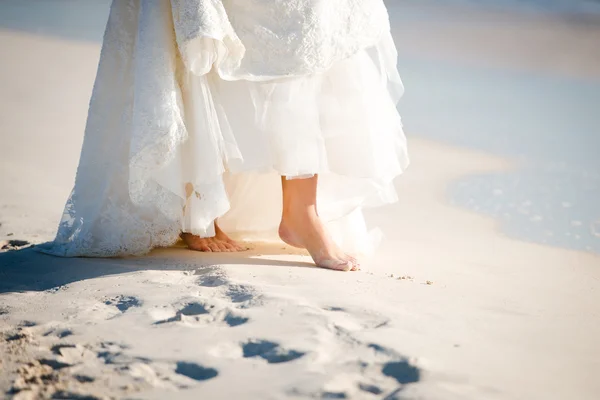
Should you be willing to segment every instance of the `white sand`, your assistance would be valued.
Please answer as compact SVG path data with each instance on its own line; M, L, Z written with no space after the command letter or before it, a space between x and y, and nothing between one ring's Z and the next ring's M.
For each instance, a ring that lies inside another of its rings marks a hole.
M518 168L514 162L479 152L410 137L413 165L397 183L401 199L398 204L369 212L369 223L381 227L387 237L380 250L358 273L339 273L311 268L308 257L281 246L260 246L250 254L200 254L181 249L157 250L147 257L127 259L57 259L27 249L0 253L0 392L21 390L13 398L75 398L76 394L100 398L279 399L283 398L426 399L595 399L600 390L599 256L523 242L503 236L494 220L446 204L446 189L453 181L472 174L508 171ZM97 44L0 31L0 201L0 241L19 239L36 243L51 240L73 180L99 48ZM465 33L450 25L443 33L457 62L518 69L543 68L534 61L545 54L543 48L530 61L518 55L530 53L517 43L510 61L474 54L499 37L484 23L470 34L475 51L462 46ZM597 72L587 59L594 52L581 50L569 65L544 63L545 73L590 76ZM435 50L436 38L422 39L422 57L450 57ZM588 38L574 24L560 39L572 45ZM418 26L403 25L394 32L403 49L407 33L417 34ZM523 44L536 40L523 27Z

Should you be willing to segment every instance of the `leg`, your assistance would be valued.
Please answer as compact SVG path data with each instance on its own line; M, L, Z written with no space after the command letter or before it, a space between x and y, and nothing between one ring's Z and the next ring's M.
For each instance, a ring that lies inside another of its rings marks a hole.
M215 222L215 237L204 238L188 233L182 233L181 236L189 249L198 251L211 252L231 252L248 250L247 248L240 245L225 234Z
M306 179L297 179L289 180L282 176L283 202L283 212L282 219L279 229L279 235L284 242L292 246L307 249L318 267L347 271L359 269L359 264L354 258L346 254L338 248L330 237L318 215L316 205L317 182L318 176Z

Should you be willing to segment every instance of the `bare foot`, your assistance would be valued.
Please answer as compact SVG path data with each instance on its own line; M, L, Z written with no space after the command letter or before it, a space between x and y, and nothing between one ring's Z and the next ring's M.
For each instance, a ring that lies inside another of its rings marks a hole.
M209 252L232 252L248 250L248 248L241 245L227 236L219 227L215 222L215 237L204 238L188 233L182 233L181 237L187 245L189 249L198 251Z
M295 247L307 249L315 263L319 267L343 271L355 271L360 269L360 265L356 259L342 251L333 241L327 232L314 207L308 207L284 214L279 229L279 236L287 244Z

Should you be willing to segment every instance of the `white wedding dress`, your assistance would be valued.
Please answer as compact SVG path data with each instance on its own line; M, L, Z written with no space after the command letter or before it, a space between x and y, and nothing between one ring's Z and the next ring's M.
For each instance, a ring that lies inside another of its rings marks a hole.
M397 200L392 180L408 166L406 143L396 105L404 89L396 68L397 57L383 0L113 0L107 26L74 189L66 205L56 239L39 250L59 256L119 256L144 254L156 247L173 245L183 230L205 237L214 235L213 222L216 218L224 231L242 239L266 239L276 232L281 214L280 175L292 179L319 174L318 211L337 243L344 249L354 252L368 252L377 241L377 231L367 231L361 208L385 204Z

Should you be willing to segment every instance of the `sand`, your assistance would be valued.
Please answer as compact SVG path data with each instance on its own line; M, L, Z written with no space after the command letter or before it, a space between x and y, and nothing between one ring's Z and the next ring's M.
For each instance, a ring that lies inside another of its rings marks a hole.
M368 223L381 228L386 237L378 253L365 261L362 272L341 273L313 268L308 257L281 244L259 244L248 254L199 254L180 248L158 250L145 257L124 259L61 259L37 253L22 242L39 243L52 239L74 177L100 43L4 29L0 33L0 115L0 247L5 247L0 254L0 391L16 399L42 398L215 399L349 398L354 399L595 399L600 390L599 255L508 236L499 220L450 203L448 192L456 182L470 177L517 173L523 160L429 138L436 135L411 131L411 110L405 114L413 165L397 183L400 200L397 204L368 212ZM497 57L493 48L503 41L497 31L517 23L502 14L473 11L468 15L479 23L463 30L462 10L442 26L435 21L450 11L409 5L399 10L392 5L394 32L404 57L435 63L445 60L461 68L494 68L595 81L598 74L595 49L584 44L599 30L577 21L563 22L565 34L555 31L546 18L526 16L538 25L522 24L509 56ZM552 57L553 49L540 47L534 56L528 48L540 38L560 39L575 55L563 62L538 62ZM424 31L409 13L430 22L416 45L406 37ZM442 35L446 41L443 47L436 39Z

